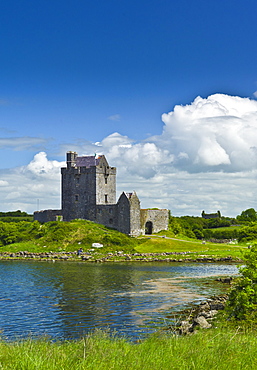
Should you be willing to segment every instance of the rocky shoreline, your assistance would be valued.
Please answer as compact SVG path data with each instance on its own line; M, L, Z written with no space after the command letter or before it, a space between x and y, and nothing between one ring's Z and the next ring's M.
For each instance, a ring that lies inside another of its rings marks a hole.
M213 297L203 302L198 305L194 306L190 309L182 312L186 318L178 323L175 327L175 333L181 335L186 335L193 334L196 330L200 328L204 329L208 329L212 327L212 322L220 310L224 310L228 296L229 295L223 295L219 296ZM231 282L231 278L228 278L230 282ZM174 328L168 328L173 330Z
M61 261L84 261L97 263L112 262L138 261L141 262L232 262L240 263L240 259L234 259L230 256L226 257L211 257L204 255L199 255L195 258L191 257L187 257L188 254L192 254L192 252L175 252L153 253L125 253L121 251L103 254L93 252L86 252L79 255L75 252L42 252L38 253L25 251L21 251L14 253L6 252L0 253L0 259L9 259L16 260L25 259L45 261L45 260L52 261L60 260ZM180 256L184 258L177 258Z

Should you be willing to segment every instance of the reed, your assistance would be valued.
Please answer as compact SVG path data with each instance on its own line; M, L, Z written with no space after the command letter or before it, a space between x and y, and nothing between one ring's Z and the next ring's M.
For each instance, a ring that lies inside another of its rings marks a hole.
M0 341L0 369L39 370L66 369L73 370L86 369L99 370L112 369L153 370L176 369L181 370L196 369L200 370L213 369L223 370L236 369L255 369L257 364L257 338L254 330L239 327L232 329L225 328L202 330L191 336L180 337L169 334L159 334L153 335L140 343L132 343L123 338L112 336L107 333L98 331L80 340L76 341L52 342L46 339L29 339L8 343Z

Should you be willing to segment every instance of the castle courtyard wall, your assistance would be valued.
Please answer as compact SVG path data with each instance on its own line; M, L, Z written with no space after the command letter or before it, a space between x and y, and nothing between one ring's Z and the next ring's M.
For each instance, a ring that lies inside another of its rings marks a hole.
M152 233L157 233L162 230L168 230L169 216L169 211L166 209L141 209L140 213L141 217L141 227L143 235L145 232L145 226L147 222L152 222Z
M57 210L47 209L49 210L35 211L34 214L34 220L39 222L42 223L53 221L62 220L62 210Z

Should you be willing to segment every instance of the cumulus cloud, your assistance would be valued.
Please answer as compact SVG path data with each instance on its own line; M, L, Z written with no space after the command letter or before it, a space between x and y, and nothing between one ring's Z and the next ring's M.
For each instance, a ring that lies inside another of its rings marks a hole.
M160 167L162 167L166 164L172 162L173 156L167 151L159 147L154 143L145 142L141 143L137 143L125 136L123 136L118 133L113 133L104 139L101 143L101 149L106 155L110 161L112 161L123 170L127 171L135 175L141 176L144 178L150 178L160 171Z
M215 169L229 172L249 170L256 168L257 160L257 101L247 98L243 98L221 94L214 94L204 99L198 96L190 105L180 106L175 106L173 111L162 115L162 119L164 123L164 127L162 135L151 139L157 144L155 145L161 145L174 155L175 166L180 169L184 169L190 172L197 172L215 170Z
M1 211L7 211L20 209L31 213L38 209L38 203L41 210L42 209L52 208L50 209L60 208L60 168L66 163L48 159L46 153L40 152L34 156L33 160L26 166L19 167L7 170L0 170L0 187Z
M56 174L59 173L60 168L65 165L65 162L59 162L55 160L49 161L45 152L41 152L37 154L36 154L31 162L25 167L23 167L23 171L28 172L32 174L40 177L44 176L48 178L56 177Z
M117 167L117 196L123 191L136 191L141 201L142 208L149 207L169 208L174 215L200 215L203 209L208 213L220 210L223 215L235 216L245 209L253 207L257 210L256 192L257 170L257 101L223 94L217 94L204 98L198 97L189 105L176 105L173 110L162 115L163 125L163 134L138 142L127 136L115 132L100 141L93 143L81 139L75 143L61 146L62 155L69 150L77 151L80 155L105 154L110 165ZM27 166L0 172L0 194L2 206L7 210L13 209L36 210L37 198L41 208L60 208L60 169L65 163L47 159L46 152L39 152Z

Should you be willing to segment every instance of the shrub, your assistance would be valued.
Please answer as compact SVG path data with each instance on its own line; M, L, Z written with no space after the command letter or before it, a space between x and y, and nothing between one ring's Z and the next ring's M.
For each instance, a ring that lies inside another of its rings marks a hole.
M230 317L232 317L238 320L252 319L257 320L257 244L251 248L249 252L244 255L245 266L241 267L240 270L241 276L236 283L232 288L230 292L229 297L227 304L227 311Z

